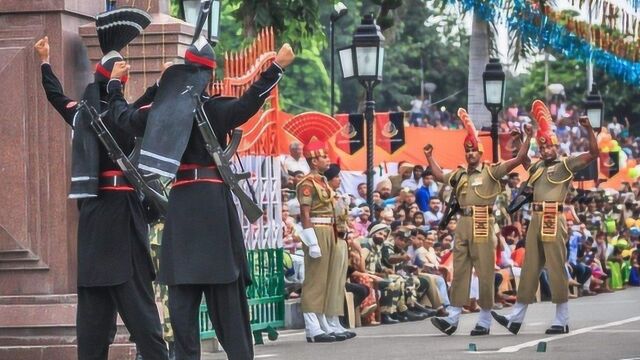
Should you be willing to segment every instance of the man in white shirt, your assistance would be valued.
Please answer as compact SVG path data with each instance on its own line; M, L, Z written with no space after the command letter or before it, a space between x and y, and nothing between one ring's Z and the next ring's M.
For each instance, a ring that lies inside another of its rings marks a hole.
M307 162L305 158L302 157L302 145L298 142L294 141L289 145L290 154L286 156L284 160L284 164L285 172L290 173L297 171L302 171L305 175L309 173L310 169Z
M429 226L431 230L437 229L439 223L443 216L443 214L441 210L442 206L440 199L436 197L432 197L429 202L429 210L424 213L425 224Z

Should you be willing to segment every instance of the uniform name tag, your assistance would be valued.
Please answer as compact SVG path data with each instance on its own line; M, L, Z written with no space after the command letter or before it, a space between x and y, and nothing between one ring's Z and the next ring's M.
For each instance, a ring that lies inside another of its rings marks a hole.
M471 186L475 187L480 186L484 183L483 182L482 178L476 178L472 181Z
M554 165L548 168L548 173L554 173L556 170L556 165Z

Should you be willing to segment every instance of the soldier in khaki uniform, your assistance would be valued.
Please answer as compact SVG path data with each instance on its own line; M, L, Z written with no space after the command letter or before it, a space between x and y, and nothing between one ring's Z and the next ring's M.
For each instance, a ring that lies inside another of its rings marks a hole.
M526 160L532 131L530 126L525 129L527 136L516 157L503 163L491 164L484 164L480 161L483 151L472 122L465 110L461 108L457 112L468 133L463 143L468 165L466 169L461 167L454 171L445 175L432 156L433 147L429 145L425 146L425 155L430 165L435 179L453 187L461 209L461 216L456 226L453 254L453 277L451 291L451 305L448 318L433 318L432 323L445 334L450 335L456 331L462 308L469 300L471 275L474 268L478 277L480 294L479 303L481 310L477 324L471 332L472 336L489 334L491 322L491 312L494 302L494 274L497 238L494 229L495 220L492 211L496 197L502 192L500 179Z
M549 275L552 297L552 302L556 304L556 314L551 327L546 330L546 334L559 334L568 333L568 280L564 267L567 257L566 253L567 227L562 205L567 194L575 172L585 167L598 156L599 152L595 135L586 116L580 117L580 124L588 130L589 144L589 152L558 159L558 141L551 128L552 120L549 111L542 101L536 100L532 105L532 114L538 125L536 137L542 159L529 167L529 184L533 186L532 218L527 232L525 257L522 269L520 285L517 291L517 301L510 315L504 316L492 312L493 317L513 334L517 334L524 319L528 305L534 302L541 269L546 266Z
M339 317L344 313L345 288L348 266L348 249L346 238L349 231L349 197L340 193L338 189L341 183L339 175L340 171L340 167L332 163L324 173L328 185L333 190L334 202L336 241L330 254L325 255L330 257L327 299L324 314L326 318L326 322L320 319L321 327L325 328L331 333L344 335L348 338L356 337L355 333L347 330L340 324Z
M326 179L322 174L329 168L329 159L325 143L314 137L309 141L305 143L303 153L312 171L297 185L297 197L300 204L300 217L303 230L301 234L303 245L305 269L305 276L302 288L302 294L301 305L305 323L306 338L308 342L333 342L339 340L346 340L346 336L332 333L327 328L325 314L326 308L333 308L329 301L329 280L331 271L331 255L336 244L334 198L333 190L328 186Z

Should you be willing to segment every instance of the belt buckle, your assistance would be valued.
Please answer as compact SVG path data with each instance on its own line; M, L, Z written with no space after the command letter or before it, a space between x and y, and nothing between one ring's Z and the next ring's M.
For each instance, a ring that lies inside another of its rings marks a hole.
M112 179L112 185L113 187L117 187L117 176L113 176Z
M194 171L193 174L193 180L197 180L199 179L198 168L194 168L193 171Z

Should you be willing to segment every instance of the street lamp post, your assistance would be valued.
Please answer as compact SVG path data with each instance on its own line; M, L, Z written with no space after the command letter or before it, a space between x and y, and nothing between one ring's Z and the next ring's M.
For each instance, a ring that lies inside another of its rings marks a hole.
M383 43L384 39L379 26L375 22L373 14L366 14L363 18L354 35L352 45L338 50L342 73L344 79L357 78L366 91L366 98L364 115L367 125L367 142L366 146L367 156L367 202L373 218L373 167L374 153L373 134L375 103L373 99L373 88L382 81L382 76L384 53Z
M330 36L330 46L331 50L330 63L330 85L331 89L330 94L330 111L332 117L335 112L334 108L335 104L335 70L334 72L335 62L334 60L335 56L335 22L344 16L348 13L348 8L341 2L339 2L334 5L334 10L330 16L330 24L329 28Z
M491 130L493 161L495 163L499 161L498 152L498 113L503 108L503 104L505 84L505 74L498 59L491 58L483 73L484 97L484 103L486 107L491 113L492 117Z
M437 89L437 85L435 83L429 82L427 82L423 84L423 87L424 89L427 93L428 94L429 106L431 106L432 100L431 96L433 92Z
M182 0L180 3L181 11L185 18L185 21L196 27L198 26L198 20L200 16L208 16L203 28L207 28L207 39L212 46L215 47L219 40L219 33L221 9L221 0Z
M586 97L584 101L584 105L586 113L592 128L596 131L600 131L603 124L604 110L604 104L601 96L597 88L596 83L593 83L591 91Z

